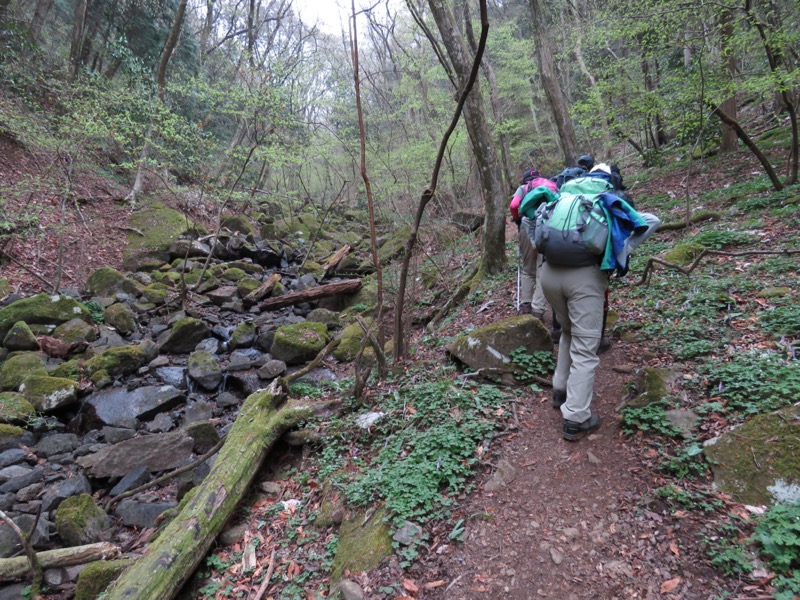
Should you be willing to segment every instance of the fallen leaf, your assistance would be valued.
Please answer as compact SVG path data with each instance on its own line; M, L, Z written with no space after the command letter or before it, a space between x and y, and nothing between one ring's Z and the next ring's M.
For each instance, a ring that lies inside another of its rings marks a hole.
M665 594L674 591L681 582L681 578L679 577L663 582L660 588L660 593Z
M403 581L403 587L407 590L412 593L416 593L419 591L419 587L411 580L407 579Z
M440 587L444 585L446 585L447 581L443 580L438 580L436 581L430 582L423 584L422 588L426 590L434 589Z
M680 556L680 552L675 542L671 542L669 546L670 551L676 556Z

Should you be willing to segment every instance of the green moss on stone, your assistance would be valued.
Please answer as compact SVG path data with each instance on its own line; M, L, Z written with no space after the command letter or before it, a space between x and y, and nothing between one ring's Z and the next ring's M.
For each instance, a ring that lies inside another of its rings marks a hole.
M75 592L74 600L96 600L109 585L114 581L130 566L136 562L133 558L113 561L97 561L90 564L83 569L78 576Z
M74 381L79 381L83 361L78 358L74 358L59 365L54 368L53 369L50 374L54 377L61 377L70 379Z
M113 296L118 293L123 293L135 296L141 292L142 286L140 283L127 277L115 269L108 267L102 267L90 275L86 283L86 289L89 294L93 296L108 297Z
M3 344L9 351L35 351L39 350L39 345L38 341L28 325L23 321L19 321L13 325L3 340Z
M0 390L6 391L11 390L17 390L25 379L33 375L47 375L47 370L44 362L38 354L30 353L21 353L10 357L5 362L0 369Z
M800 484L800 404L773 413L755 416L740 427L723 434L714 444L705 447L705 453L712 465L716 485L724 492L728 493L738 502L749 504L773 504L775 499L769 488L777 485L786 487Z
M23 395L15 392L2 392L0 395L0 423L24 423L37 413L32 404L26 400Z
M77 382L68 378L35 375L26 378L21 387L24 397L40 412L46 412L73 403L77 401Z
M79 318L91 324L93 321L90 313L83 305L71 298L61 295L40 294L32 297L20 300L0 309L0 338L4 338L13 325L22 320L29 325L37 324L56 326L75 318Z
M126 270L133 271L147 267L154 263L165 263L170 259L169 250L171 244L184 234L201 235L207 232L202 225L192 222L179 212L159 204L154 204L132 214L129 221L130 226L144 233L144 237L134 232L127 235L127 244L124 256L123 266Z
M221 227L225 228L233 232L238 232L245 235L255 234L255 228L250 220L245 215L229 215L221 219Z
M793 289L788 287L767 287L758 292L756 295L759 298L773 298L782 297L790 295L793 291Z
M104 317L105 323L119 331L123 335L131 333L136 330L136 323L133 311L127 304L121 303L115 303L108 307L104 313Z
M385 514L382 509L377 511L365 521L364 513L354 514L342 523L339 532L339 542L332 566L331 581L336 582L341 578L345 570L357 573L370 570L376 567L382 559L393 554L392 541L388 526L384 521Z
M84 544L97 542L101 533L110 526L110 519L103 509L97 505L91 495L87 494L67 498L57 507L55 514L55 525L61 539L69 546L76 546Z
M228 268L222 272L221 276L220 276L222 280L230 282L237 282L246 277L247 277L247 273L243 270L238 268Z
M84 367L86 374L90 376L100 371L106 371L110 377L114 378L132 373L139 369L145 362L147 353L143 346L127 345L108 349L85 362Z
M97 331L93 325L86 322L81 319L71 319L55 328L52 332L51 336L68 343L79 342L83 341L92 342L96 340L98 336Z
M340 343L333 353L334 357L341 362L350 362L354 359L359 349L364 336L364 331L359 323L355 322L344 328L340 336ZM365 321L369 326L373 320L368 317Z
M628 404L633 407L641 407L667 400L668 396L668 388L667 384L669 379L674 373L668 369L652 368L645 368L639 372L636 387L638 395Z
M261 283L259 280L251 277L246 277L238 281L236 286L238 295L242 298L244 298L259 287Z
M279 360L283 360L287 364L298 364L311 359L327 344L327 328L323 323L303 322L284 326L277 328L271 350L271 354Z
M250 346L254 342L256 331L256 327L254 323L250 322L240 322L231 333L231 346L234 348L240 348Z
M7 438L21 438L25 434L25 430L17 426L9 424L4 424L0 423L0 439Z
M686 242L677 245L664 256L664 260L668 262L680 265L690 265L696 258L705 248L703 245L695 242Z

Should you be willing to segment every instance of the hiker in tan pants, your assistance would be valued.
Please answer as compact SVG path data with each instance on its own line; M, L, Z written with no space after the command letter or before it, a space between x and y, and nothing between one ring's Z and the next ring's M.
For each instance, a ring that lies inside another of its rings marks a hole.
M560 408L564 420L563 438L573 442L599 427L600 419L590 411L595 373L600 360L597 354L602 332L604 298L610 276L601 270L599 265L580 267L568 267L554 266L545 261L541 268L541 284L545 297L552 307L562 327L556 369L553 379L553 408Z

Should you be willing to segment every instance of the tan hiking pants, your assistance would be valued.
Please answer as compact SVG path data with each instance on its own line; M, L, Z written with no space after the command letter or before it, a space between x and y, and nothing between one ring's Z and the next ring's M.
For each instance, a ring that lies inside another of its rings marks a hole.
M600 360L597 353L602 330L604 295L608 285L608 275L600 270L599 266L579 267L555 267L545 262L541 269L541 282L545 297L553 308L562 326L556 369L553 379L553 389L566 390L566 402L560 407L564 419L580 423L590 418L595 372Z
M539 313L543 314L547 308L547 302L540 283L541 269L543 258L532 243L527 233L526 227L522 226L519 230L519 247L521 259L520 303L530 303L533 314Z

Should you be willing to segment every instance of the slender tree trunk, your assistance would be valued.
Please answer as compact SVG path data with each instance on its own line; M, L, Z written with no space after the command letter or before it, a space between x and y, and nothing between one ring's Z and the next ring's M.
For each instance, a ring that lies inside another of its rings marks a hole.
M505 204L507 193L502 186L502 178L491 131L484 110L484 100L477 81L466 100L464 111L464 119L480 175L481 189L486 216L481 260L487 274L501 273L505 265ZM442 37L443 42L460 87L468 80L473 62L473 57L458 27L450 5L446 0L428 0L429 7Z
M555 121L566 165L575 165L578 157L577 141L572 121L569 115L565 96L560 86L552 50L552 41L550 37L550 30L546 21L543 7L540 0L529 0L533 25L533 36L535 40L537 58L540 75Z
M38 41L42 29L46 18L53 4L53 0L37 0L35 11L30 26L30 32L33 39Z
M728 78L731 82L735 79L736 65L734 51L731 42L733 35L733 15L730 9L724 8L720 16L721 28L720 32L722 49L722 56ZM721 128L720 153L735 152L738 148L738 137L734 128L722 122ZM733 120L737 120L737 106L735 94L731 94L731 96L722 102L720 107L723 112Z
M166 93L166 73L169 62L179 39L186 7L188 0L180 0L174 21L173 26L162 53L157 73L158 99L159 104L164 100ZM151 148L151 143L154 127L156 111L154 110L149 123L145 137L145 141L140 155L136 178L132 189L126 199L135 202L137 196L143 189L145 163L148 160Z
M81 64L81 52L86 12L88 0L78 0L75 7L69 59L69 81L72 82L77 78Z

